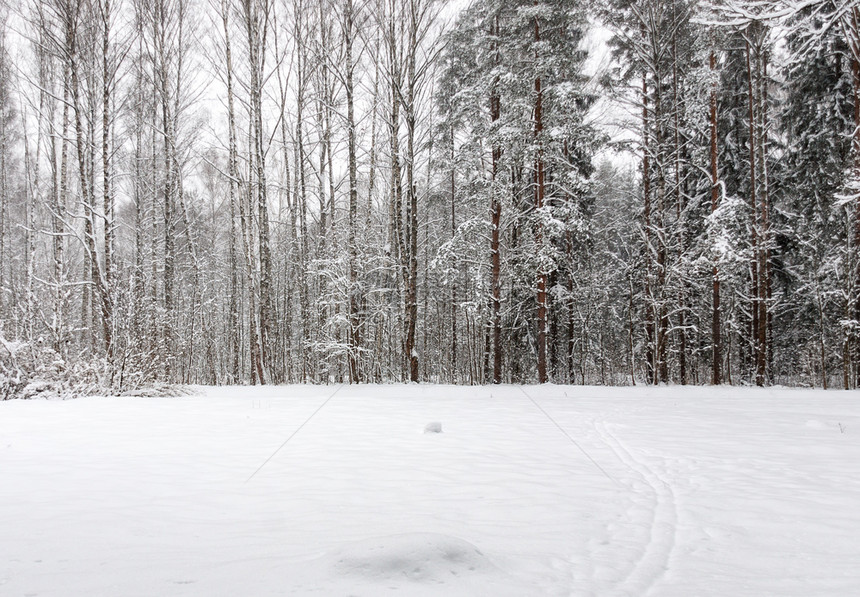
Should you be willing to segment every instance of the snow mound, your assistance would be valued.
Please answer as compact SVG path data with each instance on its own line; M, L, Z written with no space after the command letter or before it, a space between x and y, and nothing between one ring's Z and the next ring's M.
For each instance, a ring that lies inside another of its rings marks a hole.
M819 430L828 430L834 426L821 420L811 419L806 422L806 427L810 429Z
M442 433L442 427L441 422L431 422L426 425L424 429L424 433Z
M407 580L421 584L442 584L458 578L463 579L471 575L498 574L498 570L477 547L464 540L447 535L428 533L409 533L368 539L356 542L345 547L329 556L334 573L341 576L356 576L375 581Z

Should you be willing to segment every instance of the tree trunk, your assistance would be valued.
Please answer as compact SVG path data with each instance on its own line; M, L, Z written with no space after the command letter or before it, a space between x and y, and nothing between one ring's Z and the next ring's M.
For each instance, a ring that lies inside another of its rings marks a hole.
M272 347L276 342L274 331L274 310L271 290L272 278L272 262L271 255L264 142L264 131L262 121L262 85L265 60L265 47L269 6L267 0L263 0L259 5L257 0L243 0L243 4L248 45L248 54L250 65L250 95L252 156L254 184L249 191L256 200L257 220L257 236L259 255L259 339L260 361L257 367L260 384L271 380L273 372Z
M681 100L681 93L679 86L677 47L677 37L673 32L672 43L672 74L674 163L674 189L676 213L676 228L679 258L683 258L686 250L686 232L684 224L685 195L682 183L682 172L683 166L680 124ZM686 385L688 380L687 367L687 331L686 327L687 303L687 288L686 279L682 277L679 281L678 302L678 333L679 339L678 354L679 380L682 385ZM675 18L675 5L673 1L673 18Z
M110 147L111 120L110 115L110 107L113 79L110 62L110 26L112 15L110 0L104 0L102 7L102 132L103 203L103 217L104 233L103 237L104 281L104 290L101 296L105 349L108 363L112 365L114 360L113 339L113 248L114 204L111 188L112 169Z
M717 385L722 384L721 365L721 322L720 299L720 280L717 266L715 263L712 270L712 324L711 328L712 354L712 384ZM717 127L717 85L716 80L712 87L710 97L710 163L711 185L711 214L715 212L719 206ZM714 78L716 69L716 54L713 49L710 54L709 63L710 69Z
M306 167L306 155L304 137L304 120L305 97L308 74L306 59L307 48L305 40L304 0L294 0L294 27L293 36L296 46L296 107L294 175L296 209L298 213L299 239L298 245L299 259L299 321L300 325L299 342L301 375L300 380L306 384L310 375L310 361L307 347L310 342L310 301L308 283L308 258L309 258Z
M419 358L416 342L416 332L418 313L418 274L417 270L418 256L418 213L417 190L415 182L415 160L416 156L415 141L417 119L416 94L416 65L418 46L418 25L416 0L410 0L409 5L410 10L409 41L407 59L407 77L406 96L404 104L404 115L407 137L406 160L405 158L407 185L407 221L406 225L407 247L406 302L406 339L405 346L409 367L409 377L412 382L419 382Z
M650 121L649 110L647 76L643 73L642 81L643 159L642 171L643 189L643 218L645 242L645 270L644 274L645 282L645 317L646 349L645 362L647 383L656 383L657 370L655 342L655 304L652 294L653 290L651 277L652 271L652 244L651 199L650 136L649 125Z
M535 79L534 88L535 93L534 116L534 137L537 148L537 153L535 161L535 207L538 211L543 209L545 200L545 167L542 143L543 121L542 109L543 93L541 76L538 74ZM538 381L542 384L548 382L547 360L547 273L541 269L537 275L537 359ZM538 222L536 234L536 243L540 252L543 242L543 234L542 225ZM539 20L535 18L534 27L534 41L538 45L541 41ZM536 49L535 58L537 68L538 57Z
M457 366L458 335L457 330L458 325L457 310L457 277L456 273L452 276L451 285L451 348L450 355L451 383L458 383ZM457 227L456 220L456 179L455 156L455 135L454 128L452 125L450 133L450 165L451 225L451 241L455 240Z
M175 146L174 123L170 110L170 93L168 79L168 43L166 30L168 25L163 2L157 2L153 22L153 35L156 47L155 66L161 112L161 130L163 149L164 178L162 188L163 244L163 304L165 312L165 320L161 322L166 345L166 374L169 379L172 374L171 362L174 356L175 343L174 316L175 222L174 177L176 173L173 152Z
M68 65L67 61L63 59L63 77L60 83L63 89L63 103L60 139L60 163L54 190L52 210L53 258L54 300L55 327L57 334L54 344L55 350L61 355L66 355L66 334L68 314L65 286L65 218L67 195L68 128L69 122ZM3 146L0 150L0 158L3 162L0 166L3 172L0 176L4 177L3 183L5 186L5 155L6 151L5 122L3 122ZM53 141L54 152L52 163L56 158L56 148L57 138ZM0 250L0 262L4 258Z
M854 219L853 242L853 263L854 261L852 307L848 317L860 322L860 7L854 6L845 28L848 33L848 42L851 49L851 67L853 86L853 102L854 130L852 140L853 166L852 186L851 191L855 194L853 215ZM850 365L846 365L846 371L850 366L854 371L853 379L845 383L845 388L860 386L860 333L856 329L853 333L853 356L850 360Z
M501 383L502 377L502 349L501 319L500 240L501 214L502 209L498 177L499 165L502 153L501 145L495 140L492 147L491 198L491 273L493 344L493 369L492 380L495 385ZM496 76L493 82L490 94L490 111L492 134L496 134L495 128L500 118L501 110L500 96L498 88L500 78ZM499 36L499 24L497 14L494 19L490 35ZM498 66L500 59L496 41L494 64Z
M745 45L746 51L746 66L748 82L748 107L749 145L751 236L752 258L750 263L752 287L751 295L752 317L750 334L756 385L764 385L763 358L763 347L760 343L759 332L760 321L759 292L760 279L759 262L759 251L757 187L758 180L757 173L756 150L757 143L754 80L754 73L752 67L752 44L748 38Z
M94 187L92 156L87 154L87 148L94 149L93 138L84 131L82 114L83 108L80 95L79 68L77 49L77 12L73 15L67 15L66 30L66 50L69 58L70 82L72 97L72 106L75 116L76 142L79 166L81 199L85 210L84 218L85 224L84 237L86 257L85 262L85 272L101 300L103 330L107 339L111 333L108 324L109 311L104 310L109 300L99 266L95 240L93 191ZM93 292L89 291L84 294L84 315L91 315L95 320L95 313L90 310ZM90 325L89 316L84 320L84 325ZM90 125L94 125L94 118L90 118Z
M772 324L772 315L770 307L770 296L772 292L770 251L769 206L770 198L767 160L768 156L768 128L767 57L764 47L764 36L762 36L757 52L759 126L758 130L759 174L760 181L759 190L761 221L759 267L760 282L758 298L759 310L759 321L758 338L760 349L757 377L761 377L763 385L771 382L772 345L770 339Z
M359 367L358 355L361 345L361 325L359 308L361 301L358 277L358 256L357 237L358 195L355 118L354 111L354 74L353 53L354 31L353 0L345 0L344 5L343 28L346 68L345 87L347 107L349 190L348 250L349 256L349 329L348 342L349 346L348 359L349 377L350 383L359 383L362 379Z
M388 124L389 128L390 178L388 214L389 218L389 255L395 271L391 297L392 308L400 303L401 291L407 284L407 269L404 264L407 251L405 247L402 222L403 214L400 132L401 89L402 79L401 68L402 58L400 50L397 29L397 17L395 13L396 2L389 2L386 40L388 54L388 66L390 111ZM401 378L405 379L408 374L407 367L411 360L410 351L412 347L406 345L407 328L401 340L405 354L397 357L401 371ZM408 312L408 298L405 307L403 313Z
M237 147L233 85L232 58L229 24L229 5L227 0L221 0L221 12L225 41L225 60L228 116L228 181L230 212L230 291L228 325L228 332L231 355L230 362L230 378L233 383L238 383L241 375L240 313L239 262L237 240L238 233L236 224L237 198L236 184L238 179L237 164Z

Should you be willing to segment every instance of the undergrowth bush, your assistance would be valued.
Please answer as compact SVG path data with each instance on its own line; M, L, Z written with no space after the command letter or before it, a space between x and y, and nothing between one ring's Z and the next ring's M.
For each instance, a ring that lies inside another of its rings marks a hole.
M80 360L71 361L63 358L44 340L38 339L30 342L10 341L0 337L0 400L37 398L36 397L61 399L109 392L110 388L107 363L102 359Z

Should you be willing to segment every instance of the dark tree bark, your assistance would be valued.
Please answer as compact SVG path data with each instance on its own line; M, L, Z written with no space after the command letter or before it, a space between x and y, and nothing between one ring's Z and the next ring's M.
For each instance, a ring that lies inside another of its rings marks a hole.
M853 170L853 193L855 194L853 215L854 221L853 240L853 253L852 257L854 262L852 307L849 308L849 317L860 322L860 7L855 6L843 20L843 26L851 52L851 68L853 87L853 104L854 130L852 138ZM844 359L844 389L860 387L860 334L855 330L852 345L853 356ZM853 368L853 379L849 379L848 370Z
M543 96L542 79L539 73L534 82L535 101L534 108L534 137L537 148L537 154L535 160L535 208L540 211L545 205L545 167L542 143L543 123ZM539 271L537 277L537 361L538 381L542 384L548 382L547 360L547 272ZM540 21L535 17L534 28L534 38L535 44L539 44L541 40ZM539 250L543 242L543 232L541 224L537 224L536 239ZM535 59L537 63L538 58L536 49Z
M457 367L458 338L457 295L457 278L456 274L452 277L451 284L451 340L450 357L451 381L456 384L458 382ZM450 192L451 202L450 206L451 224L451 240L453 241L456 236L457 225L456 222L456 179L455 156L455 133L453 125L450 132Z
M714 385L722 384L721 365L722 359L721 340L720 279L718 269L715 263L712 272L712 324L711 328L712 354L712 373L711 380ZM712 215L719 207L717 123L717 85L714 81L710 96L710 147L709 154L710 158L711 190L711 211ZM709 59L709 67L713 74L716 69L716 53L712 49Z
M756 133L755 116L755 106L754 75L752 67L752 45L749 38L745 42L748 91L748 120L750 187L750 218L752 258L750 263L751 279L751 296L752 316L749 336L752 350L755 378L757 385L764 385L763 368L760 364L763 348L760 344L758 333L760 312L758 302L760 278L758 257L759 253L758 222L758 208L756 192L757 182L756 142L758 138Z
M491 273L492 309L493 369L492 380L495 385L501 383L502 377L502 364L503 354L501 324L501 280L500 241L501 215L502 209L498 176L502 150L500 145L496 140L492 147L491 196ZM500 78L496 76L491 87L490 98L490 112L491 126L495 127L501 117L501 102L498 87ZM495 36L499 35L498 14L493 19L491 34ZM499 65L498 41L496 41L494 64Z
M645 281L645 317L646 349L645 362L647 383L656 383L657 375L657 352L655 348L655 308L652 284L652 249L651 179L650 156L651 149L649 123L650 123L647 76L643 72L642 83L643 156L642 169L643 193L643 219L645 243L645 269L644 273Z

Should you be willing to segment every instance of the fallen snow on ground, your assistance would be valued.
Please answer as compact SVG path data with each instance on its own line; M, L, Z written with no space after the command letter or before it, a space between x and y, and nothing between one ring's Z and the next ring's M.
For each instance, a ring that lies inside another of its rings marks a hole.
M535 387L519 387L369 386L340 388L333 387L202 388L199 395L176 398L88 398L71 401L15 401L0 403L0 596L213 596L250 597L306 595L583 596L860 596L860 397L857 393L770 389ZM423 433L428 422L438 423L445 433Z

